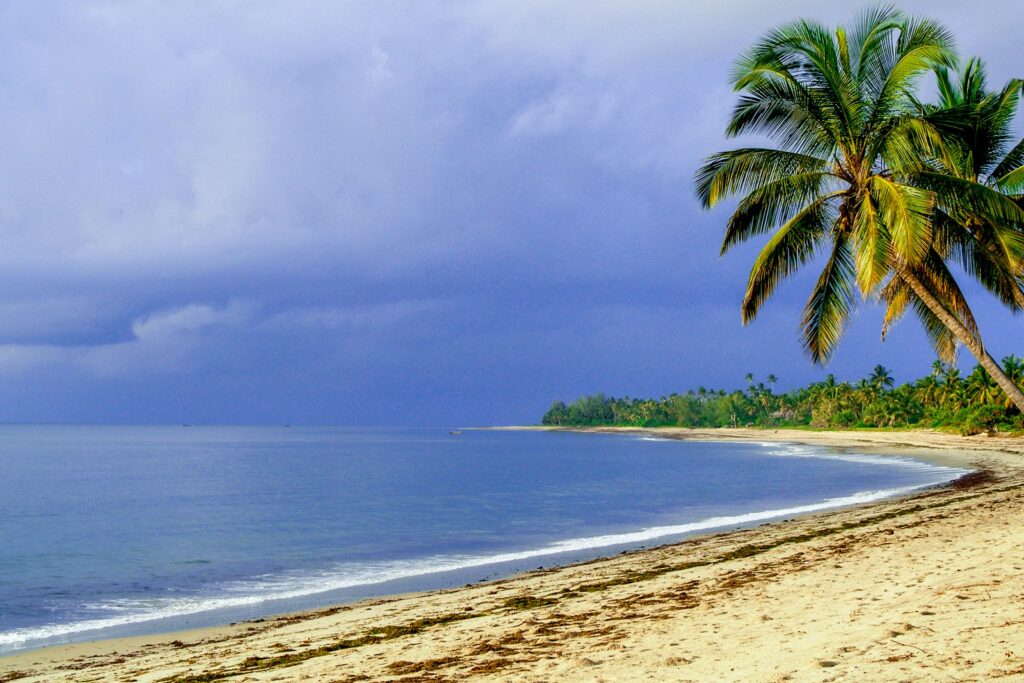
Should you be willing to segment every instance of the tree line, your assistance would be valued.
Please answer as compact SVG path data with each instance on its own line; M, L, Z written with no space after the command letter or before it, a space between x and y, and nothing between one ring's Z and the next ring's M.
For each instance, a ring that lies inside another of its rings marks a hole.
M926 427L945 429L967 435L997 431L1024 432L1024 416L982 365L978 365L965 376L955 367L936 361L929 375L896 387L890 370L878 364L868 376L853 382L839 381L831 374L822 381L783 393L775 392L776 376L768 375L762 382L747 374L747 389L730 391L701 388L654 399L618 398L598 394L581 397L568 404L557 400L542 417L542 424L552 426L617 426L742 427L893 428ZM1012 355L1002 359L1003 371L1019 386L1024 386L1024 361Z

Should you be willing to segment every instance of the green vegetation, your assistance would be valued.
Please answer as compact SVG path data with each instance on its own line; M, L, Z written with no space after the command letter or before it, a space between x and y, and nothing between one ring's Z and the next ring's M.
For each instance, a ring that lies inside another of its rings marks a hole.
M530 596L518 596L505 600L501 606L516 610L527 610L554 604L558 601L550 598Z
M883 333L909 309L917 314L940 358L952 364L959 344L969 349L987 373L974 384L998 385L1019 411L1024 411L1024 392L986 351L978 326L953 272L968 274L1014 312L1024 307L1024 141L1014 140L1012 125L1023 83L1015 78L999 89L989 90L982 62L974 58L961 65L949 30L931 20L907 17L890 6L870 10L851 26L832 29L804 19L771 31L738 59L731 78L739 97L727 127L728 136L754 134L770 140L777 146L739 148L710 156L695 177L695 190L707 209L733 196L741 200L726 224L722 253L751 238L771 235L752 267L741 309L743 322L751 322L781 281L822 255L821 271L803 312L803 344L814 363L824 363L833 353L860 297L879 300L887 307ZM871 397L851 388L846 393L810 388L822 405L796 401L775 411L797 410L791 421L815 424L911 424L943 409L943 419L984 427L1004 419L998 408L977 400L970 417L956 417L964 407L952 400L941 406L923 402L913 386ZM711 423L768 420L758 404L776 401L769 394L716 396ZM667 415L628 418L689 423L690 399L666 399ZM937 103L923 103L917 95L920 80L934 77L940 94ZM631 410L643 412L647 402L631 402ZM699 414L711 409L698 400Z
M936 361L931 374L916 381L895 387L890 371L879 364L869 376L855 382L839 382L831 375L821 382L785 393L776 393L773 388L777 378L770 374L766 382L755 383L752 375L747 375L748 389L729 392L704 389L653 399L614 398L601 394L583 397L568 404L556 401L543 417L541 424L555 426L630 426L735 427L739 426L845 428L887 428L932 427L948 429L967 435L995 431L1024 432L1024 417L980 364L964 378L959 370ZM1024 361L1013 356L1003 358L1003 367L1012 381L1024 386Z
M200 673L182 673L159 679L160 683L210 683L247 673L252 673L290 667L311 659L328 655L336 652L378 643L408 635L414 635L428 628L473 618L481 615L470 612L460 612L424 618L409 623L372 628L362 636L337 640L320 647L279 655L246 657L237 667L207 671Z

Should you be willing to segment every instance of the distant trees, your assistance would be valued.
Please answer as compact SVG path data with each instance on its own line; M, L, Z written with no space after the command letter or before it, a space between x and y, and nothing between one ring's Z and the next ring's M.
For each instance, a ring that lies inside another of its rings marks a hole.
M880 364L867 376L855 382L838 382L831 373L822 381L781 394L774 392L775 376L770 374L764 384L747 375L747 389L729 392L702 387L682 394L675 393L656 399L616 398L598 394L579 398L569 404L557 400L543 416L542 425L589 426L608 425L649 427L656 426L717 427L757 426L761 427L806 426L825 428L902 428L914 426L944 428L967 434L996 430L1024 431L1024 417L981 364L965 377L954 367L938 362L931 373L913 382L896 386L889 370ZM1018 385L1024 385L1024 360L1009 355L1001 361L1005 371Z
M599 425L616 423L620 416L616 416L612 406L616 401L607 399L603 394L598 394L580 398L567 405L561 401L555 401L544 416L545 424Z

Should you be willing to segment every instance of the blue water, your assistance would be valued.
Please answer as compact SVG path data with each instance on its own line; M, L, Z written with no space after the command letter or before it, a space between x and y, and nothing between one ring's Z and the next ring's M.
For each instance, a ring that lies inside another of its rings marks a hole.
M0 653L49 644L220 623L386 593L450 586L668 541L706 529L729 528L902 493L953 479L964 471L902 459L851 455L800 446L684 442L592 434L496 431L393 430L340 428L1 426L0 431Z

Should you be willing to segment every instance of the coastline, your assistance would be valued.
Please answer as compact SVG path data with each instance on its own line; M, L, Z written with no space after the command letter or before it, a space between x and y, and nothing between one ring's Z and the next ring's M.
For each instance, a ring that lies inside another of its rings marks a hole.
M671 439L710 442L769 442L821 446L874 455L911 457L944 466L963 467L975 466L980 458L986 462L1010 466L1024 465L1024 438L979 435L966 437L930 430L857 431L859 430L811 430L787 428L747 428L618 427L606 426L579 427L545 426L505 426L485 428L494 430L531 431L566 431L586 433L639 434Z
M573 431L636 432L668 438L801 443L916 458L984 471L945 488L742 530L697 536L674 544L462 588L377 599L217 628L53 647L0 657L0 681L171 680L459 680L464 678L613 680L642 673L652 680L818 680L857 676L862 680L916 679L944 669L979 678L1024 675L1024 652L1013 652L1013 643L1024 643L1024 626L1015 603L1024 592L1018 555L1024 532L1024 440L982 437L965 438L930 432L824 432L748 429L601 428Z

